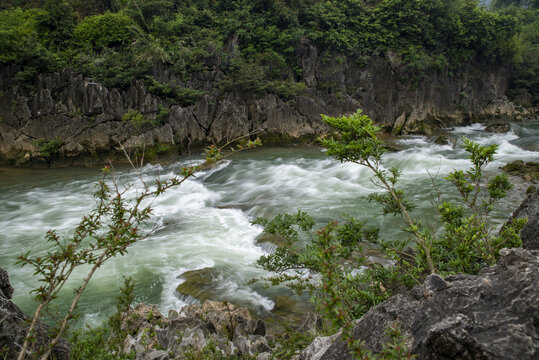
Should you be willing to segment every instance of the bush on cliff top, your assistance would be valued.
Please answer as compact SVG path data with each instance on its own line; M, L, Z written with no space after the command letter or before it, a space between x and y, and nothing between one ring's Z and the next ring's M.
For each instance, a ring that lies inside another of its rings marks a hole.
M127 77L142 78L148 74L146 65L158 62L165 63L185 80L189 79L193 72L216 66L230 76L234 71L229 62L229 56L257 67L262 75L259 81L296 81L301 79L301 68L296 50L303 38L311 39L321 50L341 54L365 64L370 56L381 54L390 49L399 54L417 76L427 68L451 66L455 69L472 60L510 62L515 50L514 38L520 28L514 16L486 11L473 0L418 0L412 1L394 0L372 1L355 0L337 1L303 0L284 2L275 0L239 1L177 1L153 0L108 1L48 0L43 8L22 10L13 6L0 13L0 42L3 48L1 62L36 68L42 52L48 61L39 71L67 66L103 81L123 70L122 63L127 62L131 68L138 67L141 71L132 71ZM5 18L24 18L24 27L12 21L1 21ZM36 10L49 19L43 22L35 16ZM232 43L237 45L234 54L228 52ZM74 26L73 36L65 29ZM31 53L21 57L19 53L25 51ZM22 4L11 0L14 6ZM104 68L115 69L108 72Z

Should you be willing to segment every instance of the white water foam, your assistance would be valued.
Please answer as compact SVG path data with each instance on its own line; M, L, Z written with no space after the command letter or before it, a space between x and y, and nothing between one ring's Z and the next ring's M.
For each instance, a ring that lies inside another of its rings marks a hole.
M272 251L274 247L267 245L256 246L255 240L262 229L249 223L256 216L273 216L279 212L295 213L299 209L307 211L322 223L346 213L363 218L378 214L380 209L364 200L364 196L377 189L371 182L372 174L365 168L351 163L341 163L327 158L319 148L300 148L295 150L285 149L264 149L226 161L184 182L180 187L171 189L153 201L154 216L147 229L155 229L151 236L134 245L125 257L115 259L98 271L91 285L87 300L81 307L87 321L98 322L112 311L122 275L133 275L137 281L136 300L155 303L163 313L192 302L193 298L181 297L175 292L184 272L209 267L221 270L214 289L226 300L245 304L256 310L267 311L274 306L270 294L259 288L245 285L247 281L265 273L251 266L262 255ZM2 266L8 267L16 288L16 299L27 310L34 306L28 301L27 291L36 285L31 269L12 266L15 258L24 250L45 251L48 245L42 241L46 228L55 228L65 235L93 205L92 194L97 176L83 177L69 173L65 177L58 175L54 181L36 181L21 179L20 184L9 184L4 191L0 187L0 225L4 237L0 244ZM422 137L413 137L400 140L407 149L399 152L383 154L386 166L397 166L402 169L403 186L409 194L420 202L425 210L418 209L419 213L429 217L430 183L429 174L445 176L454 169L466 169L470 164L459 140L455 145L437 145ZM476 125L454 129L451 134L468 136L482 144L499 144L499 149L492 170L512 160L538 160L539 152L524 150L513 143L522 134L536 135L525 128L503 134L490 134L483 131L484 125ZM142 177L149 185L157 175L163 180L178 174L182 167L198 163L199 159L188 159L167 166L149 165L142 168ZM378 217L372 220L382 228L384 236L397 236L400 232L395 217ZM134 171L124 171L119 174L121 180L136 184L125 194L133 199L142 189ZM80 279L85 272L82 268L73 278ZM501 207L502 217L509 211Z

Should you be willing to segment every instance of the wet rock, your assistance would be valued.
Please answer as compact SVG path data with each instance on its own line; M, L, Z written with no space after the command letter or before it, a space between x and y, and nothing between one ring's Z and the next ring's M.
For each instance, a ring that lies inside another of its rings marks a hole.
M201 302L208 300L216 300L215 287L215 283L218 279L219 273L215 268L204 268L185 272L181 276L184 280L176 289L179 294L191 296Z
M536 359L539 354L539 344L537 340L537 327L539 317L539 251L520 249L503 249L499 252L501 256L497 265L482 270L478 276L468 275L452 275L443 279L438 276L429 276L423 285L417 286L408 293L394 296L366 313L361 319L357 320L353 332L355 338L364 341L364 349L379 352L387 339L384 329L397 320L412 353L417 354L419 359ZM351 359L346 343L341 342L338 333L333 339L317 338L298 358L302 360L311 359L323 360L338 359Z
M493 133L506 133L510 131L511 130L511 126L507 123L494 123L486 126L486 131Z
M522 177L525 181L534 182L539 181L539 162L528 162L524 163L524 161L520 160L515 161L510 163L501 168L507 173L514 176L518 176Z
M440 145L446 145L450 144L450 141L448 136L446 135L439 135L435 137L434 142L435 144Z

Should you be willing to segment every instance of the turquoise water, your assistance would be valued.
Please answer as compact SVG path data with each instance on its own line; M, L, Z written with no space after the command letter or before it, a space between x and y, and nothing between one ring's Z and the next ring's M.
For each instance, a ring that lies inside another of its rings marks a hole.
M114 310L115 297L122 282L122 276L133 276L137 282L136 301L154 303L165 313L198 300L175 292L184 272L205 268L215 268L212 277L205 286L214 300L224 300L249 306L254 311L264 315L274 309L276 296L287 294L284 289L264 289L260 284L245 285L251 278L264 275L263 271L252 266L258 257L272 250L271 246L257 244L256 239L263 229L249 223L257 216L271 217L280 212L307 211L321 223L349 214L364 218L373 218L371 222L380 226L384 237L402 236L398 217L379 217L380 209L364 200L366 195L378 189L371 183L369 171L357 165L337 162L327 157L322 149L315 147L293 146L284 148L264 148L237 154L210 170L199 174L178 188L170 190L155 201L153 223L155 230L151 236L133 245L126 256L111 260L96 273L80 305L80 322L99 323ZM18 255L29 250L35 253L44 253L49 245L43 241L45 231L51 227L66 235L93 206L92 192L99 177L99 169L70 168L51 170L0 169L0 265L8 270L15 290L14 301L26 311L32 311L35 306L28 292L37 285L29 267L21 268L14 264ZM485 144L499 144L499 155L487 170L491 174L498 172L499 167L514 160L538 160L539 122L513 125L513 131L503 134L486 133L482 124L448 130L453 142L448 145L436 145L423 136L406 137L395 141L405 150L384 155L385 164L403 169L403 188L421 206L413 213L430 223L434 222L430 205L434 194L431 185L431 177L444 190L451 190L451 186L441 178L454 169L467 169L468 162L458 140L463 134ZM172 163L148 165L142 169L144 180L169 178L179 173L182 167L198 160L180 159ZM511 196L497 210L494 220L498 225L505 221L523 198L526 185L516 180ZM118 169L121 177L136 183L136 173L127 169ZM74 288L85 273L84 267L75 273L70 284ZM60 299L60 308L65 307L72 291L66 289ZM134 197L137 190L133 187L129 194Z

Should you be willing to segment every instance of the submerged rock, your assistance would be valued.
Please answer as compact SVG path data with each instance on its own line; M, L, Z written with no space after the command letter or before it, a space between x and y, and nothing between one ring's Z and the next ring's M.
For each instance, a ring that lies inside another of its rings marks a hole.
M486 130L487 132L496 133L506 133L510 131L512 129L511 128L510 124L506 123L492 123L486 126Z
M201 302L208 300L217 300L215 281L217 281L219 274L218 270L209 267L185 272L180 276L185 280L176 289L179 294L190 296Z
M353 332L355 338L364 341L364 349L379 352L387 338L384 329L397 321L405 336L413 354L417 354L419 359L536 359L539 355L538 328L539 320L539 252L522 249L502 249L500 253L501 257L497 265L483 269L478 276L460 274L449 276L444 279L437 275L430 275L423 285L417 286L406 294L394 296L371 310L356 322ZM313 359L321 360L352 359L346 344L338 337L318 339L298 357L302 360Z

